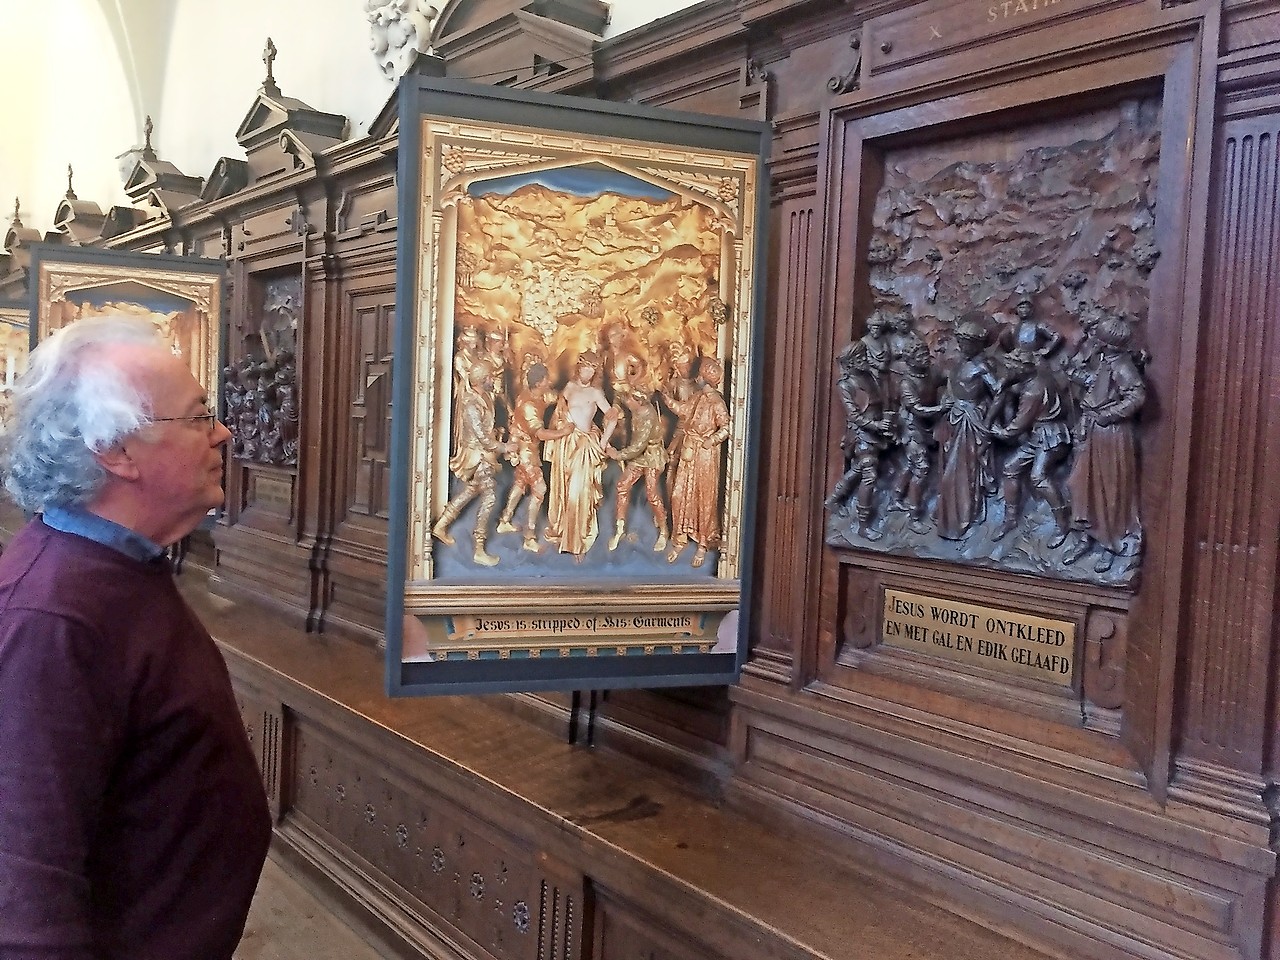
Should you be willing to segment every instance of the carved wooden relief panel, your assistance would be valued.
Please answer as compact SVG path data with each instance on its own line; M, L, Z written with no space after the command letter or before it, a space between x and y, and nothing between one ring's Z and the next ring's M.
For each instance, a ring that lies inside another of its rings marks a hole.
M297 375L297 329L302 309L301 276L287 275L253 283L253 305L238 361L224 370L225 420L233 435L232 454L239 461L280 466L297 466L300 417Z
M1160 100L1133 97L1114 106L1045 124L964 136L876 152L877 190L860 254L866 263L855 324L866 332L837 353L837 391L846 423L840 442L845 468L828 495L827 542L1115 586L1135 583L1142 549L1137 434L1146 397L1144 370L1151 357L1143 345L1150 273L1160 255L1155 242L1155 196L1160 147Z

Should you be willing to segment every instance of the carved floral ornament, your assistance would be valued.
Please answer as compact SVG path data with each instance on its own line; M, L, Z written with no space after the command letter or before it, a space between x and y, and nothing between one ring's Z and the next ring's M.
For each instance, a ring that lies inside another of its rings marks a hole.
M420 54L433 54L431 42L432 34L439 12L436 6L417 0L363 0L365 14L370 24L371 37L370 47L384 77L393 78L400 77Z

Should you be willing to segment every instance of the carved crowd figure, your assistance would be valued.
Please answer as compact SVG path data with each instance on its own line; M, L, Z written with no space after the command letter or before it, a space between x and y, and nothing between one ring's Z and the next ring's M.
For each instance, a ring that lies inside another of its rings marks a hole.
M1030 351L1038 357L1046 357L1053 353L1063 342L1063 337L1057 330L1036 320L1034 301L1028 297L1022 297L1015 306L1016 321L1006 338L1006 345L1009 350L1020 349Z
M888 318L887 325L888 332L886 338L889 354L884 394L887 409L893 409L899 402L902 382L909 372L907 354L918 346L926 347L913 330L913 316L910 309L905 307Z
M867 320L866 332L861 340L866 350L866 362L868 371L883 390L892 356L892 351L888 335L890 327L889 318L883 310L874 310Z
M691 399L696 389L696 383L692 376L693 355L688 346L681 340L674 340L667 347L669 374L663 393L668 394L679 402L684 402ZM675 429L667 447L668 455L668 468L666 476L666 490L669 501L673 490L675 474L675 466L679 458L683 436L681 424L677 418Z
M557 545L560 552L569 553L580 559L593 545L598 535L597 508L603 496L602 479L605 456L604 449L617 423L617 410L609 404L602 389L593 382L600 365L596 354L586 353L578 359L573 377L565 386L557 403L551 426L553 434L544 446L544 458L551 466L549 486L547 540ZM603 416L603 433L596 423L597 412Z
M497 407L502 413L504 417L509 419L512 409L511 395L508 384L508 370L511 365L511 353L510 346L503 331L495 328L488 331L481 346L480 357L489 365L492 372L493 393Z
M1000 392L1001 384L983 350L986 346L987 336L982 324L974 320L964 320L956 326L955 336L962 358L949 377L946 398L948 410L943 426L943 471L940 478L936 512L938 535L948 539L959 539L983 516L985 500L992 480L989 463L990 433L988 415L993 401Z
M1101 573L1109 569L1117 556L1137 553L1140 530L1138 511L1138 467L1134 420L1146 401L1145 384L1130 349L1132 333L1129 323L1120 315L1110 311L1093 328L1097 346L1091 351L1085 366L1068 369L1073 379L1084 388L1076 440L1078 452L1067 482L1070 494L1073 524L1081 538L1073 560L1088 550L1091 541L1099 543L1108 551L1100 556L1094 569Z
M527 492L529 497L523 533L523 550L538 553L537 524L547 490L542 465L542 442L552 434L545 429L546 410L557 398L551 387L546 367L539 363L530 365L525 375L525 388L517 398L510 423L508 460L514 465L513 483L496 529L498 533L520 532L513 522L519 503Z
M620 449L608 448L607 455L622 465L622 472L616 486L615 529L607 548L612 551L618 547L624 534L631 489L640 478L644 477L646 493L657 531L654 551L661 552L667 547L667 516L660 489L662 474L667 465L668 457L664 442L661 416L649 393L640 387L633 387L620 393L630 413L630 444Z
M897 504L906 509L914 520L919 520L923 510L923 499L929 482L934 444L931 423L948 408L938 401L938 386L932 367L932 359L926 344L917 338L912 341L902 356L903 370L899 384L898 437L905 454L905 465L897 480L894 493Z
M480 501L473 534L475 563L485 566L495 566L500 560L486 551L488 523L496 502L496 478L499 456L508 453L509 446L496 437L492 371L487 361L479 360L468 371L468 388L457 400L457 421L459 426L454 453L449 462L449 469L464 485L461 491L448 503L432 529L432 534L444 544L451 545L455 542L448 529L466 506L478 497Z
M992 426L992 435L1001 440L1018 444L1015 450L1006 460L1002 471L1003 521L993 536L997 541L1013 530L1018 522L1022 496L1022 478L1028 475L1032 489L1042 497L1051 509L1057 532L1047 545L1054 549L1066 540L1069 530L1068 507L1052 478L1052 471L1065 460L1070 450L1070 432L1067 422L1067 406L1051 373L1037 354L1020 346L1007 355L1006 362L1012 384L1007 395L1016 402L1015 412L1009 424Z
M300 411L297 398L296 363L292 350L282 349L272 358L264 361L250 355L237 366L228 366L224 371L225 421L232 435L231 455L237 459L280 466L297 464Z
M678 419L681 438L678 457L670 468L674 473L671 498L671 545L667 555L668 562L674 562L691 539L698 545L690 564L696 568L702 566L708 550L720 544L720 447L729 437L729 413L719 388L722 381L722 368L719 360L704 356L699 364L697 389L689 399L682 401L669 391L663 394L664 401Z
M846 427L841 443L847 467L827 501L828 506L839 508L852 496L859 530L871 540L879 536L871 529L872 501L879 472L881 456L889 444L892 427L891 421L886 416L882 384L875 374L865 338L846 345L836 359L841 372L838 391L846 412Z
M461 419L462 399L466 393L470 391L470 371L482 358L480 330L473 326L467 326L460 329L457 334L457 342L453 360L453 389L454 403L451 438L451 453L456 455L459 448L458 444L462 428Z
M605 333L608 367L608 384L616 396L620 393L624 396L630 388L638 385L645 372L645 364L631 343L631 339L627 326L621 321L616 321L607 328Z

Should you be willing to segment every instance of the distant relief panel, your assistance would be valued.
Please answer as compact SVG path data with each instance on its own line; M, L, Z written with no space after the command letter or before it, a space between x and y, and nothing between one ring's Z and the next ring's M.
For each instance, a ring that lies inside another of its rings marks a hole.
M880 637L883 643L896 648L1060 686L1073 687L1075 672L1076 627L1074 622L890 589L885 589Z

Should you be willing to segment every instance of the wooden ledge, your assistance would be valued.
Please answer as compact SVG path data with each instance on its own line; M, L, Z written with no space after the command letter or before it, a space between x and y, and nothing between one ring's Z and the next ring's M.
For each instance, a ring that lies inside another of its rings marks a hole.
M828 853L823 834L787 831L715 805L685 789L675 779L632 758L565 743L542 728L475 698L389 699L383 692L381 655L352 641L299 632L259 609L208 595L199 571L183 575L184 592L224 650L234 680L278 699L287 710L337 732L369 756L372 770L397 769L428 791L582 872L594 886L634 904L701 957L752 958L906 958L944 954L951 960L1044 960L1045 955L941 909L894 882L860 870Z

